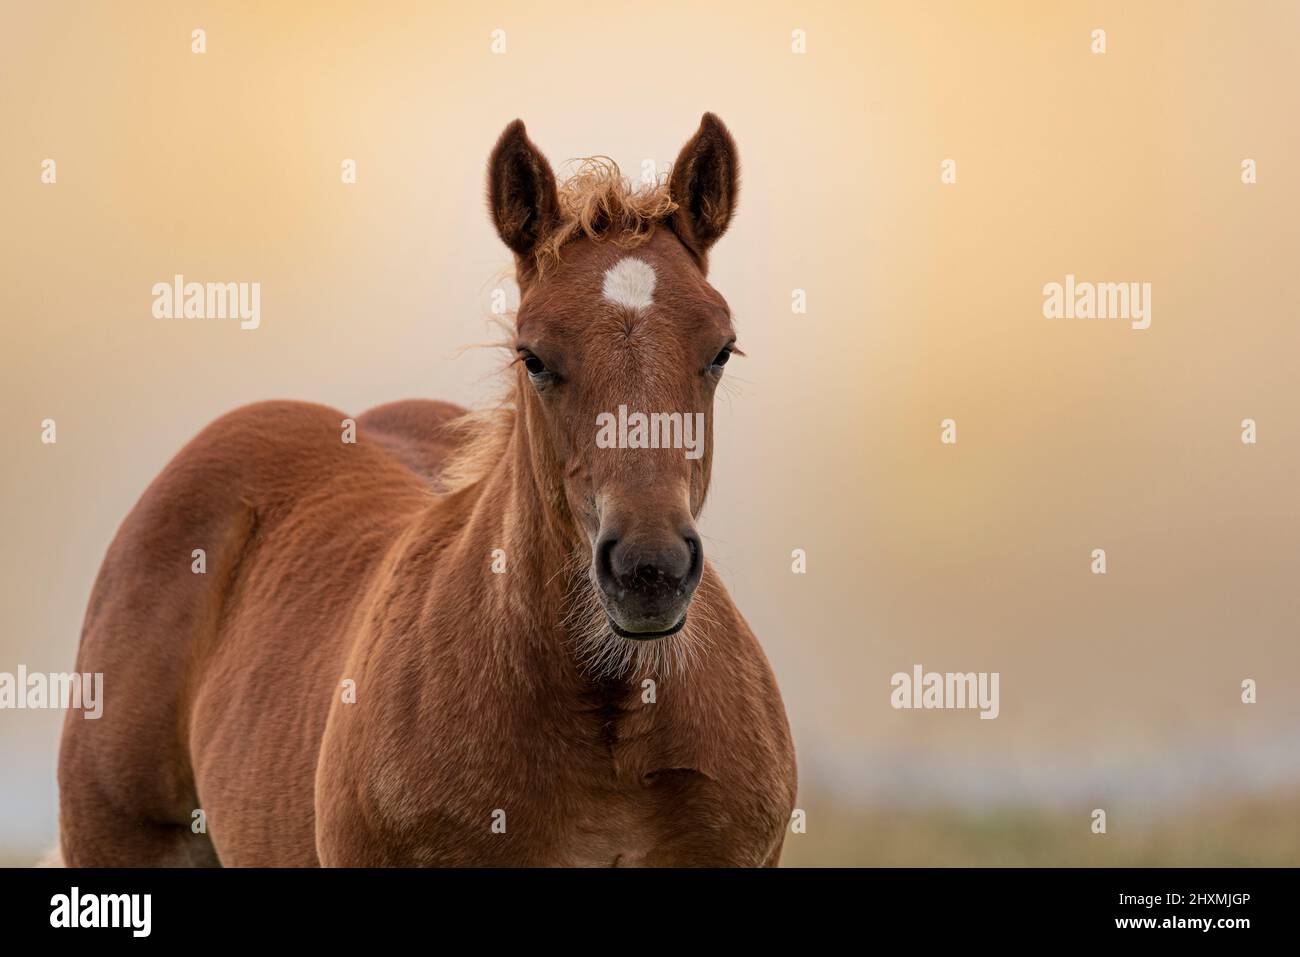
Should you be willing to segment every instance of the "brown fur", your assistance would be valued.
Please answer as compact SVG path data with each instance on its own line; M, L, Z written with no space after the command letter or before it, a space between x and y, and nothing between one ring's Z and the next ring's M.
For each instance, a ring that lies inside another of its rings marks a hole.
M711 459L712 357L733 334L725 303L704 279L705 252L725 227L735 200L735 146L715 117L707 116L677 165L694 172L648 208L590 179L563 204L546 162L514 123L492 154L489 195L494 222L519 261L522 296L517 336L567 371L563 388L538 388L517 363L508 413L488 419L488 438L454 405L423 401L397 402L360 415L355 445L340 441L343 412L297 402L267 402L219 418L184 448L147 489L111 544L88 605L77 668L105 674L105 715L91 722L69 712L60 757L62 851L69 865L775 865L795 796L795 760L779 692L759 644L707 564L681 633L653 641L617 638L605 625L591 578L593 542L614 523L640 543L692 524L704 501ZM707 413L710 439L704 458L690 462L677 450L594 450L590 414L621 402ZM653 314L637 319L600 303L600 276L632 246L658 274ZM624 211L659 209L630 232ZM194 548L207 550L207 574L190 571ZM507 571L492 573L493 549L505 549ZM355 681L356 703L342 701L343 681ZM206 813L206 833L193 833L194 810ZM505 833L492 829L496 810L505 811ZM654 703L645 702L644 680L655 681Z

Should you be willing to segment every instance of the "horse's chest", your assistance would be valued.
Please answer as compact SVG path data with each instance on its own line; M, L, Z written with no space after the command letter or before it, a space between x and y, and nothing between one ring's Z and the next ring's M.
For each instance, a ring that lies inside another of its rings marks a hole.
M659 786L659 770L664 761L657 734L649 733L628 742L613 732L606 743L569 752L565 768L555 767L553 780L559 785L551 803L551 822L555 839L552 852L558 864L570 866L641 866L662 842L662 829L671 822L673 803L680 798L680 788L666 789Z
M570 819L560 821L551 851L555 865L586 867L641 867L659 842L657 815L645 795L622 793L608 793L571 804Z
M662 861L665 846L677 831L691 826L691 804L697 809L718 797L706 776L691 768L672 768L675 763L692 763L693 746L674 734L671 720L646 710L624 706L585 712L569 724L559 746L552 739L552 763L542 776L553 784L544 798L550 840L545 855L548 863L569 866L636 866Z
M771 840L765 821L759 834L737 809L754 805L721 767L711 766L692 739L677 733L669 717L613 708L596 712L576 709L548 720L491 729L491 738L484 737L485 723L462 725L449 746L423 742L409 753L401 749L366 773L352 773L349 778L374 781L368 793L373 803L318 822L327 838L356 823L359 844L329 855L331 862L348 862L378 843L386 861L415 865L646 866L762 862ZM372 833L373 822L381 822L379 835Z

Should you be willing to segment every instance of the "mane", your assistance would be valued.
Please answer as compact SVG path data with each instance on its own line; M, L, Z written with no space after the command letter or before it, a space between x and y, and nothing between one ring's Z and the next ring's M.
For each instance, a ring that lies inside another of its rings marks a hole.
M445 423L443 429L459 437L461 441L438 475L438 491L443 494L453 494L475 484L489 474L500 461L509 442L515 423L516 411L512 401L504 400L488 408L469 411Z
M633 185L622 173L616 162L605 156L577 159L574 173L557 186L561 222L544 238L533 255L539 276L560 264L562 248L569 243L584 237L598 242L610 242L621 248L636 248L649 240L658 226L678 208L669 193L666 173L653 183ZM470 411L443 426L463 439L438 477L441 491L450 494L477 483L499 462L513 430L516 412L512 397L505 397L489 408ZM502 348L513 351L514 326L510 316L492 316L492 320L508 334L506 339L467 347Z
M539 275L560 262L562 248L571 241L584 237L599 242L607 241L623 248L636 248L650 239L656 227L678 208L669 194L666 174L651 184L632 185L621 173L617 164L609 157L597 156L578 160L575 172L558 186L560 223L539 245L534 255Z

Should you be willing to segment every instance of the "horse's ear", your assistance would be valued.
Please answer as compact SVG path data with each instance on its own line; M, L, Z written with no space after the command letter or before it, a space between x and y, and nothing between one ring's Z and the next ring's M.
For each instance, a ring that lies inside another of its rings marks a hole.
M705 113L697 131L682 149L673 168L669 182L669 194L678 207L671 219L673 229L687 246L703 259L711 246L727 229L735 208L739 186L739 159L734 141L722 121L712 113Z
M492 151L488 171L488 202L495 227L505 244L521 259L529 257L558 221L558 200L555 176L545 157L527 136L523 122L517 119L507 126Z

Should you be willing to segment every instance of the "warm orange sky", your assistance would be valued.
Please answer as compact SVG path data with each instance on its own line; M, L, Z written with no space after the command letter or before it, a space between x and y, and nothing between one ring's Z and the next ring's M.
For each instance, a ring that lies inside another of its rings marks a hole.
M669 163L706 109L723 116L740 146L745 179L738 218L713 255L711 281L730 300L747 358L727 369L705 545L774 662L800 751L804 803L861 796L913 802L1007 800L1152 802L1300 780L1300 643L1296 643L1300 450L1294 263L1300 253L1300 8L1293 3L994 4L668 3L620 7L489 4L11 4L1 42L0 277L4 306L0 490L0 671L70 669L89 587L115 527L162 464L207 421L236 405L273 396L316 400L353 412L408 395L478 402L493 392L496 354L456 348L486 338L489 295L508 258L484 215L483 164L501 127L518 115L553 161L603 152L636 176L644 159ZM0 750L21 770L0 782L0 817L51 833L58 714L0 713ZM1001 716L891 710L889 675L916 665L1001 672ZM150 288L174 276L262 283L262 327L154 320ZM1065 278L1152 283L1152 326L1043 318L1042 286ZM1258 705L1239 703L1242 678L1260 681ZM1107 549L1108 575L1089 574L1091 549ZM807 549L808 575L789 573L791 549ZM957 420L958 444L939 444L939 422ZM1242 445L1239 422L1257 420L1259 444ZM45 417L58 421L58 445L38 441ZM356 159L358 183L340 183L340 162ZM806 290L808 314L790 313L792 289ZM1241 183L1242 159L1257 160L1258 183ZM1107 53L1090 53L1092 29L1106 29ZM807 54L791 53L791 30L807 31ZM43 159L57 161L57 184L40 183ZM940 183L940 161L956 160L957 182ZM193 28L206 29L207 53L191 53ZM506 53L491 53L492 30L506 30Z

